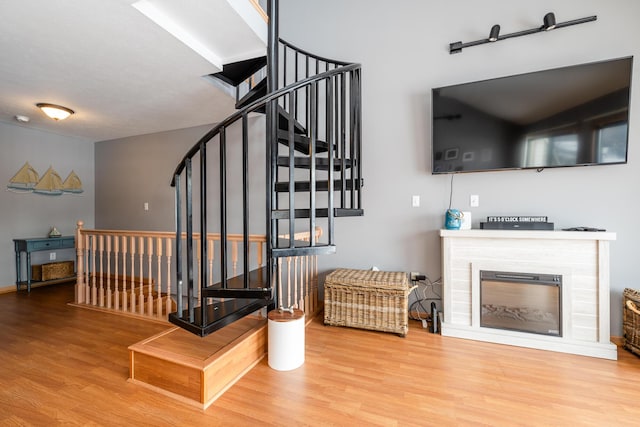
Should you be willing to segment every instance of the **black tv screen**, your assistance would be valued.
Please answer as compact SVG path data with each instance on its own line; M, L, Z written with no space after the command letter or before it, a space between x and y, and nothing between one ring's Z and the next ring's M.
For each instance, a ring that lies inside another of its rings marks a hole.
M623 58L437 88L432 89L432 174L515 169L539 169L559 167L626 163L631 74L633 57Z

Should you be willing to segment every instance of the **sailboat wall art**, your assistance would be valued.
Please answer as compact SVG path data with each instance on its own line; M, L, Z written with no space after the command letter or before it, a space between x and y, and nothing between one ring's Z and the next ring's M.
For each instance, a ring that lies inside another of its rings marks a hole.
M71 193L78 194L83 192L82 183L80 179L76 173L72 170L62 184L62 188L63 192L67 193Z
M7 186L7 190L20 193L32 193L46 195L78 194L83 193L82 182L75 172L71 171L65 180L63 181L58 173L51 166L41 177L27 161L10 180Z
M27 161L10 180L7 186L8 189L13 191L20 192L31 192L40 179L38 174Z
M63 194L62 187L62 181L58 173L51 167L50 167L41 178L39 182L35 186L33 190L34 193L48 195L59 195Z

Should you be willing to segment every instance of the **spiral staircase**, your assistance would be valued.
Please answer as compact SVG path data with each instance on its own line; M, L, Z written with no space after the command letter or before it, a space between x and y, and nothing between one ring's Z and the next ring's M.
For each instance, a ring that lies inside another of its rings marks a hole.
M175 169L171 183L175 189L176 211L176 243L186 233L186 243L177 245L175 255L177 310L169 315L169 321L199 336L205 336L262 308L288 307L274 285L282 260L292 257L335 253L335 218L363 215L361 192L363 184L361 158L361 65L333 60L310 53L278 38L278 0L269 0L268 44L265 56L225 65L222 72L211 76L235 88L237 111L207 132L184 156ZM240 274L230 273L228 235L232 232L243 233ZM220 232L220 246L214 269L202 267L203 260L211 259L206 239L199 240L196 236L211 231ZM265 262L257 262L261 254L250 253L249 236L257 232L266 234ZM314 232L319 225L326 231L319 240ZM295 237L306 231L310 237L303 242Z

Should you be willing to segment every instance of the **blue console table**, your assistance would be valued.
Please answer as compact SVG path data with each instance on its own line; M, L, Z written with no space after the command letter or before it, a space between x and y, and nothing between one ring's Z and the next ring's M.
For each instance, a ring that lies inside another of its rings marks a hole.
M38 251L51 251L75 248L75 236L61 236L63 237L43 238L14 239L16 263L16 286L19 291L21 284L26 284L28 293L30 292L32 279L31 274L31 253ZM22 255L23 251L26 255L26 282L22 281Z

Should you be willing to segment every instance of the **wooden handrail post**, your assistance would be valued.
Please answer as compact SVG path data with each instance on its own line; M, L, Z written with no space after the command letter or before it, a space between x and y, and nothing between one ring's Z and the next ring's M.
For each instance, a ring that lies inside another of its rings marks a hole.
M76 275L75 298L75 302L78 304L84 303L85 288L84 279L84 264L83 247L82 230L84 222L80 220L77 223L76 235L75 239L76 249Z

